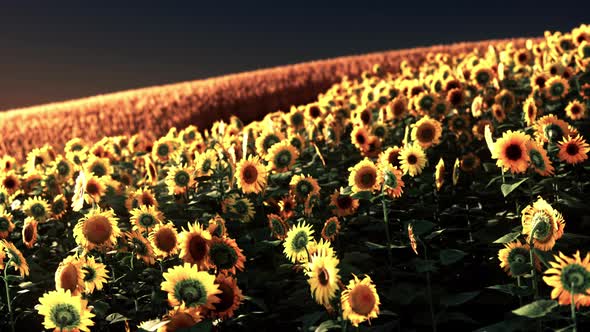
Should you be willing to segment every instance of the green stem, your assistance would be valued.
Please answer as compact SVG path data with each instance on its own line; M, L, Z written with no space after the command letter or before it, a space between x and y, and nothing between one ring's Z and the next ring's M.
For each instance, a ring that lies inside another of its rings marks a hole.
M392 246L390 233L389 228L388 212L387 209L385 197L384 195L385 191L385 184L382 184L381 193L382 196L381 199L383 211L383 215L385 230L387 241L388 246L387 248L388 258L390 269L393 264L393 260L391 250Z
M12 305L10 295L10 290L8 281L7 276L7 272L10 265L12 261L11 257L5 266L3 281L4 281L6 294L6 299L9 312L10 318L11 331L14 332L15 331L14 322L14 314L12 309Z
M573 327L572 331L575 332L577 332L577 326L576 311L575 298L575 294L571 294L571 302L570 306L571 312L571 318L573 323ZM572 291L574 289L574 285L572 282L571 287Z
M435 319L435 315L432 296L432 291L431 282L430 271L426 271L427 288L427 292L429 307L431 318L432 327L432 331L435 332L437 331L437 327ZM424 253L426 262L427 260L428 262L427 250L426 246L423 242Z
M521 276L517 276L517 285L519 288L523 285L522 284ZM519 302L519 307L522 307L523 305L522 295L519 294L518 296Z
M529 255L531 267L532 280L532 284L534 291L534 299L537 300L539 296L537 281L536 270L534 262L534 236L536 232L539 222L533 224L530 235L529 246L530 246ZM541 319L537 319L537 330L538 332L542 331L542 323Z

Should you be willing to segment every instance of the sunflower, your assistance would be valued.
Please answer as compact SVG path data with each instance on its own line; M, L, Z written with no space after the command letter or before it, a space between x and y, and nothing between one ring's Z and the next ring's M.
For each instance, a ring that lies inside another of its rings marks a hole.
M72 295L77 295L81 293L84 287L83 279L84 273L81 268L81 263L77 257L72 256L68 256L60 263L55 273L55 279L56 289L61 289L70 291Z
M133 225L133 230L137 230L141 232L150 232L156 225L161 223L163 219L163 214L159 211L153 206L142 205L138 208L133 209L130 214L131 214L130 221Z
M446 99L447 102L454 107L457 108L464 103L465 99L465 91L461 88L453 88L447 92Z
M28 248L32 248L36 242L38 237L37 229L38 223L35 219L31 217L27 217L24 222L22 233L22 238L23 242ZM0 228L2 223L2 217L0 212Z
M289 230L289 225L285 222L281 216L274 214L268 214L267 219L268 217L268 220L269 228L271 232L271 236L275 237L280 240L284 240L286 238L288 230Z
M193 224L189 224L187 229L182 231L179 236L179 241L181 250L180 257L184 262L197 265L201 269L206 269L210 267L209 256L210 244L212 239L211 235L207 230L203 229L202 225L197 222Z
M174 160L178 154L179 145L178 141L169 137L163 137L154 143L151 152L152 156L152 160L156 161L160 161L161 163L165 163L170 160Z
M17 249L13 243L6 240L0 240L0 251L4 251L4 252L8 257L10 261L10 265L14 267L15 271L19 271L21 277L28 276L29 274L29 267L27 262L21 251Z
M403 147L400 152L398 158L400 162L400 168L407 174L413 177L420 174L424 168L426 164L427 160L426 155L423 149L417 144L411 144Z
M46 147L41 148L36 148L32 150L27 154L26 161L26 170L30 172L39 169L44 169L52 160L50 156Z
M166 186L167 186L169 195L178 195L182 194L186 192L188 188L192 188L195 184L193 173L194 172L192 168L182 165L180 166L173 166L168 169L168 173L165 179Z
M505 248L500 249L498 253L498 257L500 261L500 267L510 276L515 276L513 277L521 276L530 272L529 262L530 252L530 246L527 244L523 244L519 241L515 241L504 245ZM535 267L539 272L541 269L540 260L535 256Z
M280 214L281 217L285 220L290 219L295 213L295 209L297 205L297 204L293 195L289 194L285 196L278 202L278 203Z
M468 173L470 173L476 170L480 165L480 161L479 157L472 152L470 152L460 157L462 158L456 160L456 164L454 168L454 172L455 172L455 168L460 168L461 171ZM456 181L454 181L455 183L456 185Z
M202 321L201 312L198 308L193 307L188 309L185 305L174 307L174 308L167 313L163 318L163 320L166 324L158 328L156 332L174 332L178 330L184 330L189 329L193 327ZM150 322L150 321L141 324L138 327L148 331L154 331L149 327L143 325Z
M106 178L99 178L92 174L87 177L85 184L84 193L84 199L87 204L98 204L103 196L105 196L106 192L106 181L105 183Z
M536 172L542 176L548 176L553 175L554 169L546 151L540 143L534 140L530 140L528 147L528 152L530 160L530 165Z
M149 235L149 240L156 256L164 258L171 256L177 253L179 249L179 242L178 235L177 231L172 223L168 223L164 224L156 224L155 226Z
M348 195L344 195L339 192L341 191L335 190L333 194L330 197L330 205L334 214L339 217L348 216L354 214L358 208L359 204L358 200Z
M563 139L559 144L559 149L558 156L560 160L564 161L569 164L576 164L584 161L589 158L587 155L590 150L590 146L586 142L582 136L578 134L578 135L574 137L568 136Z
M268 161L271 168L273 170L280 173L288 170L294 165L296 161L299 156L299 153L297 149L291 145L289 141L281 141L270 148L265 158Z
M522 233L527 236L527 242L530 242L530 238L532 235L534 242L534 247L538 248L544 251L550 250L558 239L563 235L565 224L562 215L543 199L540 197L531 205L529 205L522 210ZM535 233L531 234L533 230L533 228Z
M504 111L504 112L508 113L512 111L516 104L516 100L514 94L510 91L505 89L501 91L494 97L494 101L496 105L497 104L501 106Z
M76 243L88 251L95 249L103 250L111 248L117 243L117 239L121 233L117 223L118 219L112 209L106 210L101 210L99 207L91 210L80 219L74 228L74 236Z
M235 175L237 180L237 185L241 188L244 193L259 193L265 189L267 182L267 171L263 164L260 161L258 156L249 156L243 159L238 162Z
M275 132L271 130L264 130L258 137L255 142L255 144L257 151L260 155L265 155L271 147L275 144L280 142L284 140L284 136L279 132Z
M403 96L396 96L386 107L386 111L390 116L391 118L395 120L399 120L404 118L408 112L408 104L407 99Z
M317 303L326 307L330 307L330 301L334 298L339 287L340 278L338 274L339 270L337 267L339 260L335 257L331 256L313 255L311 258L311 262L308 263L306 275L307 275L312 295Z
M506 113L502 106L497 104L494 104L491 109L492 114L495 120L499 123L503 123L506 118Z
M575 120L579 120L583 118L584 118L586 110L586 104L582 103L578 100L574 100L569 103L565 109L566 113L566 114L570 119Z
M109 176L113 174L114 171L112 167L108 158L102 158L91 156L84 165L84 169L87 174L93 174L98 177L101 178L105 176Z
M392 146L387 149L380 154L378 163L381 164L388 163L395 167L399 167L400 166L399 161L399 153L401 149L397 146Z
M522 109L523 107L523 113L526 124L530 126L533 125L536 119L538 112L537 106L535 101L534 98L530 97L528 98L527 98L523 104Z
M216 277L215 282L218 287L220 292L217 296L221 301L213 304L214 308L206 313L213 318L225 319L233 317L235 311L240 305L243 299L242 291L240 289L237 284L237 280L223 272Z
M284 113L283 118L289 127L296 131L297 131L304 128L305 126L305 117L302 111L297 108L298 107L292 106L289 113Z
M1 204L0 207L0 240L8 238L11 232L14 230L15 226L13 222L12 221L12 214L10 214Z
M362 151L367 149L370 135L367 129L363 126L355 126L352 131L351 134L351 141L358 149Z
M494 74L493 70L483 63L478 65L472 70L472 77L475 84L482 88L486 87L492 80L494 78Z
M362 191L372 191L379 190L382 182L382 176L373 162L370 159L366 158L365 159L356 164L354 167L349 168L350 173L348 182L351 187L353 192L356 193Z
M403 189L405 184L402 179L402 172L399 168L395 167L388 163L382 163L378 165L380 174L381 172L384 181L385 191L391 198L397 198L401 196L403 192Z
M83 273L83 285L85 293L93 293L95 289L98 290L102 290L103 286L107 282L108 274L107 276L108 271L103 263L97 262L95 261L94 257L90 256L80 257L80 267Z
M312 241L314 232L311 226L304 223L299 223L293 227L288 231L287 236L284 243L284 253L289 260L293 263L306 262L308 258L308 247Z
M568 136L571 134L568 123L558 118L554 114L549 114L538 119L534 126L536 138L544 142L549 142L556 143L563 138Z
M204 176L211 176L216 168L219 162L217 152L213 149L209 149L204 152L195 155L195 168L199 177Z
M146 265L153 265L155 262L155 255L152 247L150 243L138 230L131 232L124 233L129 243L133 249L133 251L138 259L142 259Z
M445 166L443 158L440 158L440 159L435 168L435 184L437 191L440 191L444 183L445 167Z
M58 194L60 195L55 196L52 202L50 207L51 213L55 219L60 219L66 214L68 205L67 201L63 194Z
M290 182L290 188L292 193L298 201L304 201L310 196L319 195L320 191L320 188L316 179L308 175L293 175Z
M438 144L442 133L442 127L440 122L427 116L425 116L415 123L412 126L411 138L416 142L423 148L425 149Z
M380 301L374 284L369 276L365 276L365 278L361 280L355 275L353 275L354 279L350 281L345 290L342 291L341 298L341 304L344 318L350 320L353 326L357 327L361 323L372 318L376 318L379 313L379 309Z
M14 170L11 170L5 173L0 173L0 185L4 187L8 192L10 194L12 194L19 190L21 186L21 184L20 180L18 176Z
M551 268L546 270L543 279L549 286L553 287L551 294L551 299L557 299L561 305L569 305L573 302L577 308L590 305L590 254L588 254L582 259L578 250L572 257L565 256L562 252L554 256L555 261L550 262Z
M168 301L171 306L177 306L183 304L187 307L214 309L214 304L221 301L216 295L221 293L219 286L214 283L216 277L205 271L201 271L195 266L185 262L184 265L179 265L168 269L163 275L164 280L161 284L161 289L168 293Z
M4 155L0 160L0 172L5 171L3 172L7 172L9 171L17 168L17 163L15 158L9 155Z
M241 249L237 245L236 241L227 237L221 238L217 237L213 237L210 243L209 252L209 261L216 266L218 270L227 271L233 274L238 270L243 271L246 258L243 254Z
M48 203L45 199L36 196L31 198L26 199L23 204L23 210L27 216L35 218L38 221L42 223L49 219L51 213L50 211L50 207Z
M325 222L323 227L321 233L322 238L327 241L333 241L339 233L341 228L340 222L339 222L338 218L333 216L333 217L328 218Z
M72 178L74 173L74 165L69 160L59 156L52 164L52 173L55 175L58 182L63 183L69 182Z
M249 199L245 197L241 198L230 197L227 201L228 204L232 213L239 217L242 222L250 222L254 217L256 211L255 210L254 205Z
M147 188L140 188L130 194L125 203L125 207L129 210L143 206L152 206L157 208L159 204L153 191Z
M82 299L81 295L73 295L69 290L57 289L57 290L46 293L39 299L40 304L36 308L40 315L44 316L43 326L47 329L53 329L56 331L65 332L90 331L89 327L95 325L91 318L95 316L87 306L87 301Z
M564 97L569 91L569 84L567 80L561 77L557 76L553 76L546 81L545 86L545 93L548 98L553 100L557 100Z
M227 236L227 230L226 226L225 221L219 214L216 214L215 217L211 218L208 223L207 229L212 236L216 236L221 238Z
M521 132L514 132L509 130L503 134L503 136L495 142L493 146L492 157L497 159L497 166L505 170L509 170L513 173L522 173L526 171L528 167L528 163L530 159L527 148L531 137Z

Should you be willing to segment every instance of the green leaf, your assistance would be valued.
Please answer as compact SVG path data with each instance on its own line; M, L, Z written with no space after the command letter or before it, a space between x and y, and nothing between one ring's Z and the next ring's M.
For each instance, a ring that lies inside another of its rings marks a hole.
M481 293L480 291L473 291L471 292L465 292L454 294L450 294L444 297L442 297L440 301L442 305L447 306L455 306L460 305L467 302L471 300Z
M109 315L105 318L105 319L111 323L109 324L113 324L115 323L129 320L130 319L126 317L121 314L117 313L113 313Z
M329 320L321 323L315 330L315 332L326 332L333 329L340 328L340 324L337 322L333 320Z
M145 321L147 322L142 322L141 326L140 331L153 332L157 331L159 328L169 323L170 322L169 320L163 321L162 321L158 319L153 319L155 320Z
M511 232L501 237L493 242L494 243L502 244L511 242L518 238L519 237L521 233L519 232Z
M252 297L248 296L244 296L243 298L248 301L256 305L265 312L268 311L268 308L262 299Z
M435 224L429 221L425 220L411 220L408 224L412 224L413 230L415 235L417 236L421 236L431 231L435 226ZM405 229L407 229L407 223L404 228Z
M502 184L501 187L501 191L504 197L508 196L509 194L517 188L523 183L528 180L528 178L524 178L512 184Z
M530 272L531 270L531 266L529 263L521 262L513 262L510 266L510 270L513 275L516 276L521 276Z
M436 271L436 261L432 260L415 259L413 262L418 273L431 272Z
M440 258L441 264L445 265L449 265L454 263L457 262L462 259L467 255L464 251L456 249L442 249L440 253Z
M350 196L356 199L365 200L370 200L372 197L373 196L371 191L360 191Z
M528 296L532 294L532 290L530 287L526 286L520 286L520 287L514 284L497 284L499 285L495 285L487 287L487 289L497 290L498 291L514 296Z
M558 306L557 302L553 300L537 300L537 301L530 303L512 311L514 314L530 318L537 318L542 317L549 313Z
M193 326L189 328L184 328L178 329L175 331L182 332L207 332L212 330L212 321L210 320L206 320L200 322Z

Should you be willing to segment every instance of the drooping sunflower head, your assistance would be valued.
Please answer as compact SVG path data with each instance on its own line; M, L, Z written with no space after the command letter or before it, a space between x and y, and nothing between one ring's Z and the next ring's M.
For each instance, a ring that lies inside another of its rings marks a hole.
M577 308L590 305L590 254L586 254L585 258L581 258L579 250L571 258L560 252L559 255L554 256L555 261L550 262L551 268L546 270L543 279L548 285L553 287L551 294L551 299L557 299L561 305L570 305L573 301Z
M0 239L5 239L9 237L10 233L14 230L15 226L12 220L13 217L11 213L9 213L1 204L0 206Z
M24 225L22 231L22 238L23 242L28 248L32 248L36 242L38 237L38 233L37 229L38 223L35 219L31 217L27 217L24 222ZM0 230L2 226L2 216L0 212Z
M365 159L356 164L355 166L349 169L350 173L349 178L349 186L351 186L353 192L368 191L372 191L379 190L382 182L382 176L373 162L370 159L366 158Z
M385 190L389 196L393 198L397 198L402 195L405 184L402 178L402 171L398 167L394 167L389 163L381 163L377 166L379 167L379 171L382 175L384 183Z
M138 230L142 232L150 232L156 225L161 223L163 219L162 213L153 206L149 205L141 205L140 207L132 210L131 213L130 221L133 225L133 230Z
M155 262L155 255L152 247L150 243L139 231L135 230L136 231L124 233L128 240L128 244L135 254L137 258L143 260L146 265L153 265Z
M506 131L503 136L494 143L494 151L492 151L492 156L497 159L497 165L505 170L509 170L513 173L522 173L526 171L528 167L528 163L530 159L527 148L531 137L521 132Z
M179 248L178 246L179 242L177 230L175 229L174 225L170 223L160 224L155 225L154 229L149 233L149 239L155 254L159 257L164 258L173 255L177 253Z
M53 329L65 332L83 331L90 332L89 327L95 325L91 319L94 315L87 306L87 301L82 299L80 295L73 295L69 290L57 289L57 290L46 293L39 299L40 304L36 308L40 315L44 316L43 326L47 329Z
M442 126L440 122L427 116L425 116L418 121L412 125L412 130L411 134L412 140L416 141L421 147L425 149L439 143L440 137L442 133Z
M195 326L202 321L202 314L199 308L193 307L189 307L187 308L184 304L179 306L175 307L171 310L163 317L163 321L168 323L158 328L157 332L174 332L181 329L189 329ZM150 321L144 322L137 327L142 328L149 331L151 326L146 326Z
M357 276L353 275L354 279L350 281L346 288L342 293L341 298L341 302L344 318L350 320L353 326L357 327L361 323L372 318L376 318L379 313L380 300L375 287L370 277L366 276L361 281Z
M219 214L216 214L215 217L211 218L209 221L207 229L210 233L213 236L220 237L226 237L227 235L227 230L226 226L225 221Z
M284 240L286 238L289 227L287 223L285 222L281 216L274 214L270 214L267 216L268 220L269 227L271 234L271 236L275 237L280 240Z
M95 289L97 290L101 290L106 282L108 277L107 273L109 272L104 264L99 262L96 262L94 257L90 256L87 256L80 258L81 269L83 273L83 277L84 291L87 293L93 293Z
M530 271L529 259L530 255L530 246L527 244L523 244L519 241L515 241L504 245L506 246L498 251L498 256L500 263L500 267L510 276L517 277L531 272ZM540 260L535 256L535 266L537 270L541 270Z
M112 248L117 242L117 238L122 234L118 226L118 219L112 209L106 210L101 210L99 207L91 210L79 220L74 229L74 236L77 243L87 251L94 249L104 250Z
M542 176L551 176L554 172L554 168L547 154L547 152L540 143L534 140L529 140L528 151L531 166L536 172Z
M526 124L530 126L533 125L537 117L538 111L536 103L534 98L530 97L528 98L527 98L523 104L523 114Z
M68 290L74 295L80 294L84 288L83 280L84 274L81 268L81 263L76 256L68 256L61 262L55 273L55 281L56 289Z
M539 197L532 205L529 205L522 210L522 224L523 228L522 233L526 235L528 239L533 238L535 247L545 251L552 249L556 241L563 235L565 224L562 215L549 204L543 198Z
M472 152L470 152L464 155L463 155L459 161L459 167L461 171L468 173L474 172L480 165L480 161L479 157Z
M238 286L236 279L222 272L216 278L215 282L218 286L220 293L216 296L221 300L218 302L213 304L214 308L206 313L213 318L227 319L233 317L235 311L240 305L243 299L242 292Z
M13 266L15 270L19 272L22 278L29 275L29 266L25 258L21 252L13 243L6 240L0 240L0 251L4 251L5 256L7 256L10 261L10 266ZM1 263L4 264L4 262Z
M290 185L291 191L298 201L302 201L306 200L309 196L314 195L319 195L320 189L319 185L316 179L310 176L306 175L294 175L290 181Z
M45 199L35 196L24 201L23 209L27 216L33 217L38 221L42 223L49 219L51 215L50 207L48 203Z
M535 128L535 135L537 139L546 142L556 143L565 137L569 136L571 133L568 123L560 119L556 116L552 114L544 116L537 120L534 126Z
M265 166L261 162L258 156L249 156L243 159L238 162L235 175L237 180L237 185L241 188L243 193L259 193L265 189L267 182L267 178L268 174Z
M304 223L299 223L291 228L288 232L284 244L284 253L289 260L293 263L305 262L308 258L308 247L312 241L314 232L311 226Z
M264 158L269 162L269 166L276 172L284 172L290 169L295 163L299 155L299 153L297 149L291 145L289 141L282 141L274 145L269 149L268 153Z
M435 183L437 191L440 191L444 183L445 170L445 166L443 158L441 158L437 164L435 168Z
M583 162L588 159L587 155L590 150L590 146L580 134L574 137L570 136L565 137L559 144L559 149L558 156L560 160L564 161L569 164L575 164Z
M182 304L189 308L195 307L200 308L214 309L214 304L221 301L216 295L220 293L219 286L214 283L216 277L205 271L201 271L195 266L188 263L183 264L168 269L163 275L164 280L161 284L162 290L168 293L168 301L171 306L178 306Z
M246 258L237 244L233 239L227 237L221 238L217 237L213 237L210 244L209 253L209 261L219 270L232 272L230 273L235 273L236 269L241 271L244 269L244 265Z
M189 224L187 229L182 231L179 236L180 248L181 248L180 257L184 261L191 264L196 264L199 268L204 269L210 267L209 255L210 243L212 238L210 233L202 227L202 225L197 222Z
M338 235L340 231L341 227L340 223L337 217L331 217L326 220L322 229L321 235L324 240L329 241L333 241Z
M330 306L330 302L334 298L339 287L340 276L339 275L339 270L337 267L339 261L336 257L330 256L313 255L307 266L307 270L308 282L310 286L312 294L317 303L326 307Z
M402 148L399 154L400 168L407 174L413 177L420 174L426 165L427 160L426 155L423 149L417 144L408 144Z

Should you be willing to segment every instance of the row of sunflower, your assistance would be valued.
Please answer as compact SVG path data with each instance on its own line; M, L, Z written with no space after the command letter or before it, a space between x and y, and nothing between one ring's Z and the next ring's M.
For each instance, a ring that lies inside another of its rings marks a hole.
M378 65L358 78L344 78L311 103L268 114L263 120L245 125L236 117L217 122L208 130L173 128L160 139L143 132L132 136L106 137L95 143L73 137L60 152L49 144L31 151L22 165L9 155L0 158L0 262L5 288L3 329L24 329L39 326L58 331L97 330L196 331L218 329L244 330L276 328L405 330L417 328L450 328L460 322L473 329L505 319L492 327L504 330L558 328L565 320L575 329L585 316L578 313L590 304L590 256L554 254L553 249L577 251L590 241L584 234L588 221L588 177L587 109L590 104L590 27L583 25L567 33L546 33L543 41L518 48L511 43L463 54L428 54L424 63L403 62L397 73L384 72ZM478 309L491 306L495 316ZM507 300L516 310L505 313ZM569 307L569 312L555 308L560 304Z

